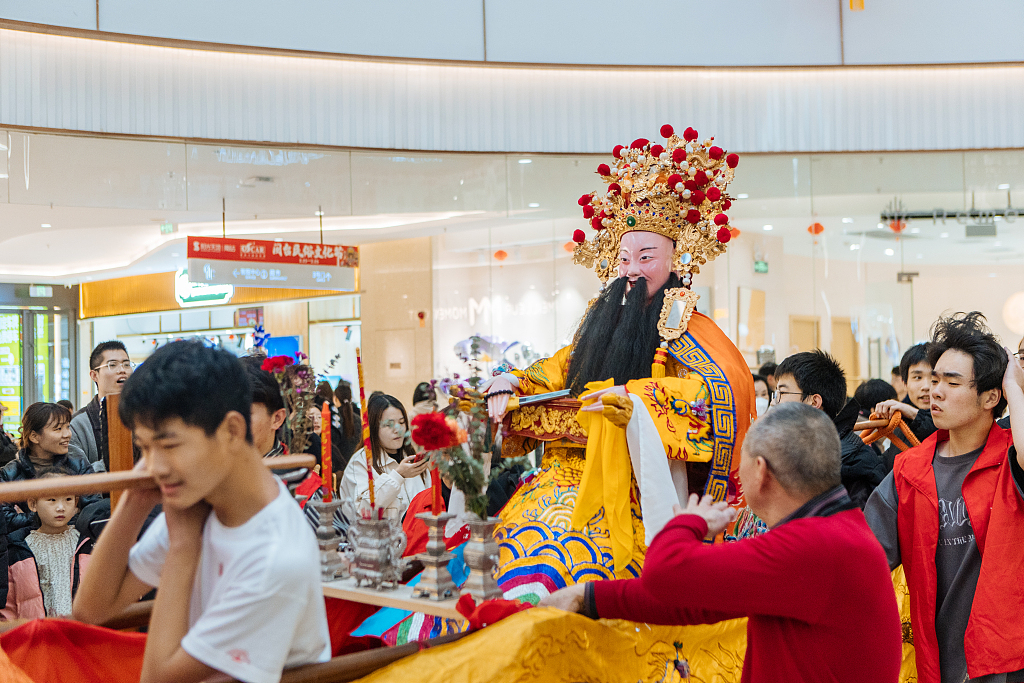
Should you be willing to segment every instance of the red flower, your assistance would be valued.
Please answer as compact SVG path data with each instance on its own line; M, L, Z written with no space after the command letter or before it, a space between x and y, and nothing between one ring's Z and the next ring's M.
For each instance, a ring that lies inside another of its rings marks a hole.
M610 167L606 164L601 163L597 169L598 174L602 176L606 176L610 175Z
M619 194L621 191L621 187L616 183L611 183L608 187L608 192L611 196L611 194Z
M718 187L712 186L706 193L707 198L713 202L718 201L721 197L721 191Z
M412 419L412 426L411 437L413 442L428 451L439 450L457 445L457 435L453 431L443 415L437 412L419 414Z
M650 142L646 139L640 138L633 141L630 146L631 149L642 149Z
M665 150L663 146L659 144L656 144L651 146L650 152L651 156L656 158L660 156Z
M669 124L664 124L660 129L660 133L662 137L668 138L672 136L674 132L673 127Z
M577 229L573 231L573 236L572 238L574 242L579 243L583 243L586 238L585 233L581 230Z
M690 224L696 224L700 221L701 215L699 210L695 209L691 209L687 212L686 219Z
M624 150L624 145L616 145L613 149L613 157L618 158L620 158L620 153L623 148Z
M726 156L726 161L727 165L731 168L735 168L738 164L739 158L737 154L733 153Z
M592 228L599 231L605 227L601 223L601 216L594 216L591 220L591 224Z
M723 204L722 208L725 210L729 210L730 209L732 204L731 200L727 199L723 202Z
M592 196L589 194L584 194L579 198L578 203L581 206L585 206L590 204L592 200Z
M715 216L714 221L716 225L722 226L728 224L728 216L724 213L720 213Z
M695 206L698 206L704 201L705 197L705 193L700 190L696 190L691 192L690 202Z
M698 132L694 128L688 127L684 132L683 137L687 142L697 140L699 136Z
M694 176L693 179L699 187L707 184L710 180L706 173L702 170L698 170Z
M672 161L677 164L679 164L686 159L686 153L684 149L680 148L675 148L672 153Z
M730 230L726 227L721 227L717 232L716 237L720 243L724 244L729 242L732 236Z
M588 220L593 217L595 211L593 207L589 204L583 207L583 217Z
M717 146L712 146L709 150L709 157L714 160L720 160L724 154L724 150Z
M294 359L290 356L281 355L277 356L266 358L261 365L261 369L272 373L281 372L286 367L294 364Z
M674 190L676 185L682 181L682 177L679 173L675 173L670 175L667 181L667 184L669 188Z

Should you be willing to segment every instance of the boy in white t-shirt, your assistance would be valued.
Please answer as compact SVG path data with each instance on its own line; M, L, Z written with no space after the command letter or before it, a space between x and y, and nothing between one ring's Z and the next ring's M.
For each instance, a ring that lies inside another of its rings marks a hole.
M330 644L320 580L319 556L315 536L283 484L268 471L252 442L250 423L251 390L242 364L232 354L193 342L175 342L158 349L125 383L118 412L131 429L144 458L139 463L153 475L160 489L126 491L97 543L75 599L73 617L81 621L100 624L158 586L146 644L141 682L196 683L221 673L251 683L278 682L283 668L330 659ZM163 512L134 546L145 518L156 503L163 503Z

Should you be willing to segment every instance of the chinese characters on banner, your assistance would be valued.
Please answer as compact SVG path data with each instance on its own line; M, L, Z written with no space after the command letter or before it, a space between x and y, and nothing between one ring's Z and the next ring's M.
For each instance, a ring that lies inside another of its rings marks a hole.
M189 281L211 284L227 284L249 286L354 291L359 258L358 247L339 245L301 243L289 241L244 240L230 238L188 237Z

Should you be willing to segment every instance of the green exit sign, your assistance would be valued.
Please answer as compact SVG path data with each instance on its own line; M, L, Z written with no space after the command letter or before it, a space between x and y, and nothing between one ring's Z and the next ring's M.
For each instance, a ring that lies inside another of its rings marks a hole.
M764 260L754 260L754 272L764 274L768 273L768 262Z
M165 235L170 234L176 232L176 226L172 223L162 223L160 226L160 233Z

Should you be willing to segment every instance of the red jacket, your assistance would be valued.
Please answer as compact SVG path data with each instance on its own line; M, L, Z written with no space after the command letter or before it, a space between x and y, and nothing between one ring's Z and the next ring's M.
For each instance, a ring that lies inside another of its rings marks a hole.
M1012 442L1011 432L993 424L984 448L964 480L962 494L982 559L981 568L964 642L969 675L973 678L989 674L1012 672L1024 669L1024 596L1021 574L1024 569L1024 505L1016 489L1007 454ZM901 557L911 597L911 615L919 680L940 681L938 646L935 625L937 594L937 571L935 562L939 532L938 497L932 463L937 443L948 440L948 431L933 433L923 443L896 457L894 479L898 496L897 523Z
M741 677L744 683L775 681L790 683L897 683L902 653L900 622L886 557L858 508L823 517L798 518L781 525L761 536L713 546L701 543L708 527L701 517L683 514L670 521L651 543L640 579L594 582L594 603L599 617L672 625L711 623L747 615L748 644Z

